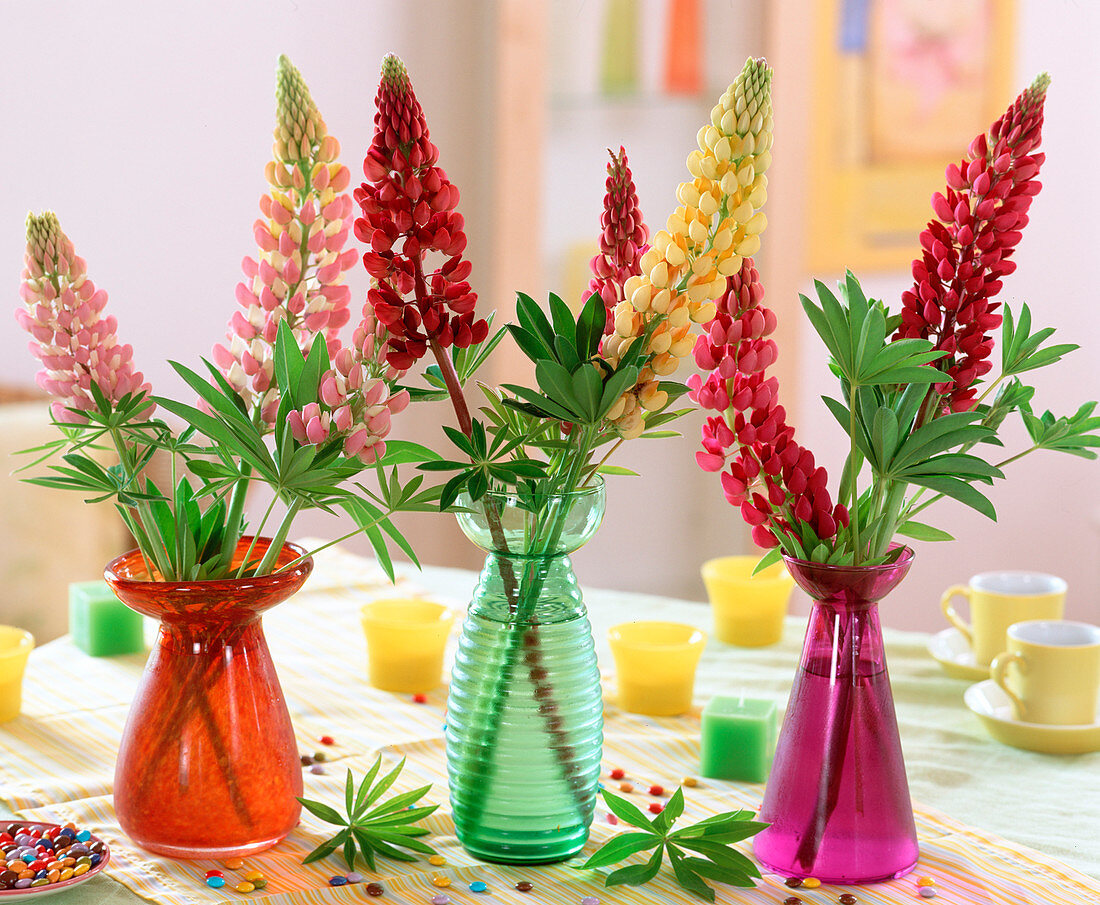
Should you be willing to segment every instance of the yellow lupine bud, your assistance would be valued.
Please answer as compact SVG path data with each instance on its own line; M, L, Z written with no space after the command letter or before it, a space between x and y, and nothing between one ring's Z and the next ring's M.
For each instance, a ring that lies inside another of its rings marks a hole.
M762 113L758 112L752 118L750 125L750 131L754 133L760 132L763 127L763 123L764 119Z
M741 141L740 156L745 156L752 155L756 149L756 142L752 133L744 136L744 137Z
M650 272L650 280L654 287L661 289L667 286L669 281L669 271L667 262L662 260L655 265ZM647 308L648 306L648 298L647 300Z
M639 275L633 275L624 283L624 297L629 299L638 288L640 286L646 282L645 278Z
M272 200L279 204L290 211L294 211L294 203L284 194L276 190L272 190L271 194Z
M300 244L302 240L302 225L296 218L288 226L288 231L292 241L296 244Z
M731 159L732 149L728 137L722 136L716 143L714 147L714 154L718 161L727 161Z
M709 149L706 139L707 129L713 127L709 126L702 126L697 134L697 144L700 150L704 152Z
M746 108L739 114L736 131L740 134L743 135L748 132L751 122L751 117Z
M706 226L701 222L697 220L693 220L688 227L688 234L692 241L699 245L706 241L708 231Z
M710 115L710 119L713 126L717 127L721 126L723 116L725 111L720 103L711 108Z
M691 319L697 323L702 324L709 323L716 315L717 308L714 301L708 301L700 306L691 316Z
M686 163L687 168L692 177L699 178L703 176L703 172L701 166L702 152L698 150L693 150L688 156Z
M762 208L767 198L766 183L766 177L761 177L757 184L752 188L748 199L756 209Z
M714 239L713 244L714 250L720 253L729 248L732 243L733 236L732 229L725 227L718 231Z
M305 188L306 183L304 174L299 166L295 165L293 168L291 175L294 188L301 190Z
M732 211L731 218L739 224L743 224L749 222L755 213L755 208L751 201L745 200Z
M742 265L742 256L735 254L719 262L717 270L720 274L727 277L739 271Z
M745 257L755 254L761 248L761 241L758 235L749 235L737 245L736 250L738 255Z
M672 336L666 331L661 332L656 332L651 336L648 349L652 354L663 354L667 352L672 344Z
M608 412L606 418L610 421L616 421L622 416L625 410L626 402L629 397L629 394L624 394L616 401Z
M737 171L738 182L743 186L749 186L755 178L755 170L752 160L746 160Z
M678 368L680 364L680 359L667 353L663 355L655 356L650 365L654 372L659 376L667 376L675 372Z
M668 395L666 391L661 390L656 382L652 382L646 386L639 395L639 400L644 408L649 411L657 411L663 408L668 402Z
M689 283L687 289L688 301L698 303L709 298L710 281L705 282Z
M695 343L695 337L690 334L688 336L672 344L669 350L669 354L679 358L686 357L692 353Z
M727 285L725 277L716 272L712 281L710 291L707 296L711 299L715 299L719 298L724 294Z
M677 193L677 197L684 205L691 206L698 206L700 195L699 190L691 183L685 182L680 184Z
M739 184L735 170L728 170L723 176L720 183L720 189L723 194L727 196L733 196L739 188Z
M319 203L322 208L331 203L336 198L335 193L331 186L323 190L319 199Z
M734 110L725 110L722 117L720 127L722 132L728 135L734 132L736 124L737 116Z
M706 154L701 161L701 166L705 178L713 180L718 178L718 160L711 154Z
M640 261L640 268L643 273L649 273L660 259L659 253L654 248L650 248L642 257Z
M698 256L692 263L691 268L693 274L698 278L710 273L713 268L713 262L710 255Z
M667 246L664 250L665 257L669 264L674 267L678 267L684 264L686 260L686 255L684 251L678 244L672 243Z
M679 328L684 326L689 322L690 318L689 306L679 306L669 313L667 323L673 328Z
M672 296L669 288L664 288L652 296L649 306L649 308L658 314L664 314L668 309L671 302Z
M630 336L634 331L634 315L628 312L617 313L614 323L615 332L621 336Z
M641 312L646 312L649 308L652 295L652 288L648 283L643 283L630 295L630 304L634 311ZM618 320L615 325L618 326Z
M711 192L706 192L700 196L699 203L699 209L705 217L711 217L719 210L720 203Z
M718 129L713 126L707 126L704 130L704 135L705 147L712 150L722 136Z
M745 231L750 235L757 235L763 232L767 224L767 218L762 210L751 217L745 224Z
M738 93L735 98L734 109L735 115L740 116L745 111L747 106L745 97L744 97L743 93Z
M755 156L755 167L757 172L762 173L769 168L772 160L772 156L770 150L767 150Z
M673 212L669 217L666 224L668 230L672 235L688 235L688 225L684 218Z

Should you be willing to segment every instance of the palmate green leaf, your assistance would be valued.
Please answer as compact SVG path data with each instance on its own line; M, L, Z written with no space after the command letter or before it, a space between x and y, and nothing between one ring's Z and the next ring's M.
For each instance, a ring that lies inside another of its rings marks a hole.
M773 547L766 553L761 558L754 567L752 574L755 575L764 570L773 564L780 561L782 556L782 548L778 547Z
M682 853L670 844L668 850L669 859L678 883L687 891L704 900L713 902L715 898L715 891L702 880L699 875L692 867Z
M932 457L908 466L896 474L900 478L906 480L915 475L941 474L971 480L976 479L980 480L987 479L985 483L992 483L992 479L1004 477L1003 472L998 468L977 457L962 453L948 453Z
M897 533L915 540L931 542L951 541L955 538L947 532L929 525L912 520L907 520L896 529Z
M636 477L642 476L637 472L625 467L611 464L602 464L596 470L596 474L607 475L627 476Z
M505 399L504 404L541 417L546 417L568 422L573 422L577 416L574 412L551 399L529 388L518 385L505 384L502 388L512 393L520 399L526 401L526 406L511 399Z
M926 487L936 492L957 500L967 506L996 521L996 513L992 503L979 491L971 485L959 479L944 475L915 475L906 479L908 483Z
M603 301L598 293L592 293L584 304L576 323L575 337L577 353L583 362L597 354L606 319L606 314Z
M575 321L571 310L561 297L551 291L548 295L550 312L556 337L563 337L568 340L576 356L577 352L575 342Z
M639 832L635 833L620 833L614 836L592 855L580 868L585 869L593 869L603 867L622 860L639 852L650 849L660 844L660 837L650 833Z
M645 884L655 877L659 870L663 859L664 843L659 841L656 850L646 863L626 866L611 873L605 879L605 886L609 887L623 884L636 886Z
M303 859L302 864L308 864L320 860L330 855L343 844L350 834L350 830L346 829L331 838L323 842L315 848Z
M720 866L704 858L691 856L684 859L684 864L701 876L729 885L748 888L755 885L755 880L760 878L759 872L749 873Z
M662 835L667 835L673 822L682 815L684 807L684 797L680 786L670 798L668 802L653 821L653 828Z
M572 394L579 404L578 413L583 415L583 423L595 423L600 417L600 406L603 387L603 382L599 369L593 363L587 363L580 366L572 375Z
M347 825L348 821L344 818L333 808L321 802L313 801L305 799L298 799L301 804L306 810L328 823L336 825Z
M940 416L911 432L904 440L893 461L893 469L903 469L938 454L978 442L992 433L990 428L972 423L982 416L977 412L959 412Z
M517 293L516 312L520 327L530 333L543 349L542 353L531 360L547 359L554 359L554 338L555 332L546 315L532 297L524 293Z
M606 789L602 789L601 794L609 810L621 820L648 833L657 833L649 819L632 803Z

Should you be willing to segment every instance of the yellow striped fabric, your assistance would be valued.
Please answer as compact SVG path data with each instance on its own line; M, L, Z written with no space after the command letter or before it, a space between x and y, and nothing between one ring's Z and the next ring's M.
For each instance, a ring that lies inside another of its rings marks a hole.
M347 872L338 857L304 867L300 859L326 837L325 825L307 813L286 842L247 861L246 869L260 869L269 881L266 889L243 895L232 891L235 872L226 869L227 886L217 891L203 884L204 873L217 863L172 861L134 849L116 824L110 796L113 763L128 704L143 664L142 656L101 659L83 657L65 638L35 652L25 686L24 716L0 728L0 799L28 819L72 821L106 839L113 849L108 875L145 899L172 905L193 905L262 900L265 905L306 905L368 901L420 905L445 892L456 905L496 903L577 905L584 896L596 896L604 903L684 903L696 901L677 886L666 869L646 887L604 889L599 874L567 865L516 867L482 864L465 853L456 841L448 808L442 732L446 689L437 689L425 704L370 688L365 679L365 653L357 608L369 598L393 594L372 563L337 551L325 551L305 592L265 616L265 629L281 678L303 754L320 750L320 736L333 736L323 776L305 772L306 797L341 803L346 768L362 774L380 751L386 763L408 758L397 791L432 782L428 800L444 805L427 821L432 843L448 861L441 867L379 860L380 875L367 876L387 887L383 899L368 899L362 885L329 887L328 878ZM825 887L796 890L805 905L835 903L840 893L853 891L863 905L910 905L918 900L916 877L933 876L943 905L1052 905L1100 900L1100 883L1047 856L961 824L937 812L917 806L922 861L910 877L867 887ZM621 767L636 789L631 795L644 808L651 783L673 790L684 776L698 775L699 713L679 718L651 718L625 714L609 703L606 709L605 767ZM739 807L758 808L763 786L700 779L698 787L685 789L687 822ZM776 905L792 894L779 877L767 876L755 890L718 886L716 902ZM616 833L600 803L586 855ZM485 894L468 890L476 879L489 885ZM513 888L522 879L535 885L529 893ZM449 888L433 885L436 876L451 879ZM622 618L637 618L624 608Z

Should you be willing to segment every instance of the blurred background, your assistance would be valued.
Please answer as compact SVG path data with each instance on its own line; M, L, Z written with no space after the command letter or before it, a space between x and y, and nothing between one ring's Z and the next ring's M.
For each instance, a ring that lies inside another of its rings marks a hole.
M13 310L17 303L27 210L54 209L119 321L119 335L159 394L183 394L166 361L194 363L224 336L243 256L255 253L252 231L274 124L274 68L282 52L301 70L356 182L369 143L380 62L389 51L404 58L446 170L460 189L480 307L510 316L515 290L579 301L598 234L608 149L626 148L648 226L659 229L673 208L687 155L710 108L749 56L766 56L774 69L775 146L760 264L770 306L779 313L780 395L801 440L837 478L846 443L817 397L834 386L796 300L814 276L832 283L850 266L871 293L896 308L944 169L1041 70L1054 78L1046 107L1044 184L1000 300L1031 305L1037 321L1084 348L1042 375L1035 405L1063 414L1100 395L1100 316L1097 307L1100 184L1092 163L1100 139L1099 5L1061 0L769 0L268 0L84 3L38 0L0 7L6 50L0 57L0 118L8 124L0 164L7 176L0 200L0 281ZM950 502L928 512L928 520L956 535L954 544L921 544L910 576L882 613L886 625L929 630L943 627L937 601L944 587L987 569L1016 568L1054 572L1069 580L1067 617L1100 622L1100 464L1039 453L1016 464L990 495L1000 515L996 524ZM703 600L699 566L707 557L750 550L739 514L726 503L716 477L694 466L701 415L681 420L682 439L628 443L616 460L645 477L611 479L605 526L575 560L582 583ZM41 641L64 631L67 582L91 578L127 543L112 512L18 483L8 452L51 439L23 332L10 319L0 335L0 621L36 626ZM481 558L447 517L422 515L402 521L424 562L475 568ZM392 435L438 443L448 407L406 411ZM320 515L301 519L291 536L339 537L348 526ZM524 376L517 355L504 354L486 380ZM366 294L366 273L350 271L355 313ZM1008 449L1024 448L1021 428Z

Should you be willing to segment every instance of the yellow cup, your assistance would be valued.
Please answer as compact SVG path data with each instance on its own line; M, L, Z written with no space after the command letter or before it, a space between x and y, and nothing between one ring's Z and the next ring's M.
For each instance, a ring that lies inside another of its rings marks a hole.
M439 685L442 679L444 652L455 614L448 606L418 598L393 598L376 600L361 607L361 618L367 642L369 681L376 688L392 692L421 693L429 691Z
M6 722L18 717L21 711L23 675L29 656L35 645L34 638L31 633L13 626L0 625L0 723Z
M972 577L967 585L954 586L945 591L941 600L941 608L948 621L965 637L973 652L976 664L980 667L988 666L996 655L1005 649L1006 633L1010 625L1027 620L1059 620L1063 617L1067 585L1063 579L1045 573L1018 571L985 572ZM969 600L970 623L964 622L955 609L952 601L957 595Z
M992 662L991 677L1003 689L1015 706L1018 718L1025 722L1059 725L1089 725L1097 722L1097 703L1100 690L1100 627L1078 622L1035 620L1014 624L1007 630L1007 650L997 655Z
M782 563L773 564L754 576L753 571L759 560L759 555L721 557L705 562L702 567L702 576L713 611L715 636L724 643L745 647L758 647L777 643L781 638L790 595L795 583Z
M609 640L616 667L620 707L627 712L647 715L666 716L681 714L691 710L696 668L706 642L706 634L690 625L657 621L639 621L615 625L609 631Z

